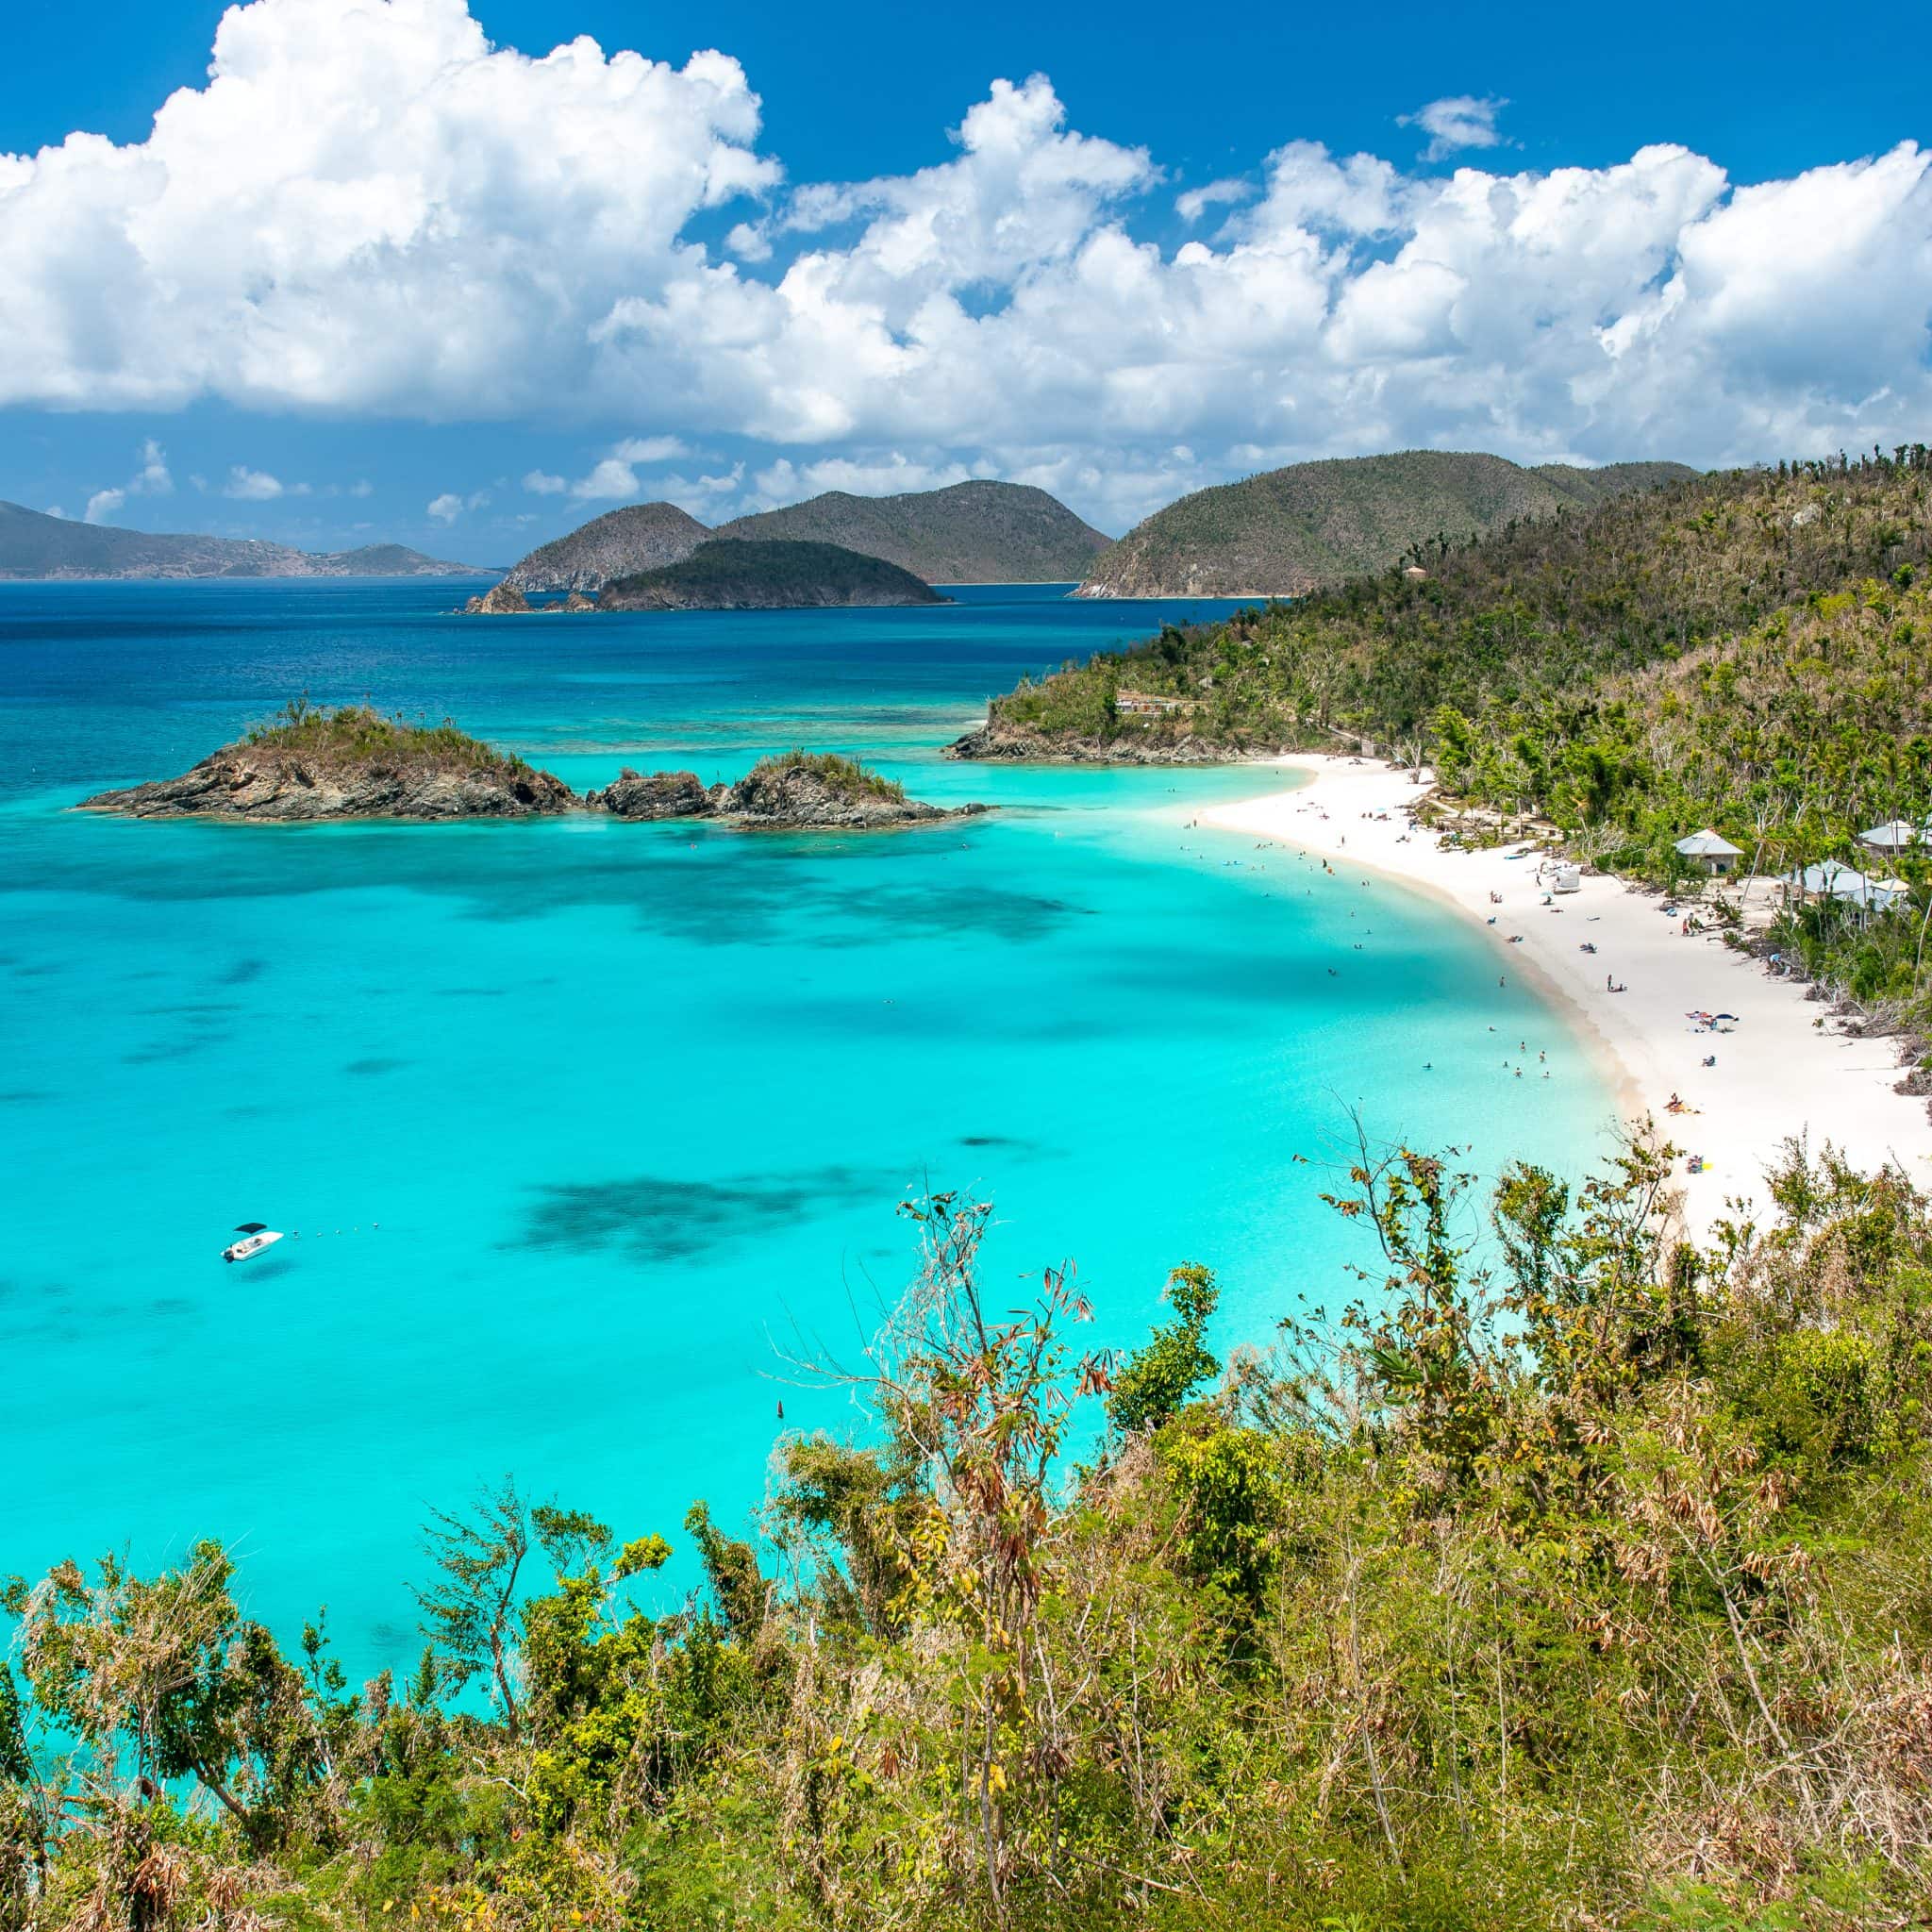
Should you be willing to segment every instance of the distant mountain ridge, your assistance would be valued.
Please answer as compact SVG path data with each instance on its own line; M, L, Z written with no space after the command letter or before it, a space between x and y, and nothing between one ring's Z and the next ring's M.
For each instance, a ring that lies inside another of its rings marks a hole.
M929 491L872 498L833 491L793 506L739 518L718 527L718 537L759 541L784 540L828 543L886 560L930 583L1014 582L1079 582L1110 541L1046 491L1028 486L981 478Z
M1665 462L1621 463L1591 470L1557 463L1527 469L1503 458L1479 453L1413 452L1303 463L1194 492L1143 521L1096 560L1077 593L1089 597L1302 595L1352 575L1385 570L1442 534L1455 542L1520 521L1594 508L1612 496L1693 475L1689 466Z
M374 544L338 553L313 553L264 540L227 539L195 534L153 534L56 518L13 503L0 502L0 578L51 580L361 575L408 576L488 575L479 567L436 559L396 543Z
M836 491L787 508L734 519L713 531L668 501L635 505L607 513L529 553L504 578L505 587L529 594L600 591L607 583L681 563L708 540L820 543L882 560L925 582L1078 582L1109 541L1048 493L1031 487L981 479L924 491L870 499Z
M595 593L612 580L682 562L712 535L707 526L672 503L659 501L627 507L600 515L573 532L539 546L517 563L503 579L503 588L531 593L576 591Z

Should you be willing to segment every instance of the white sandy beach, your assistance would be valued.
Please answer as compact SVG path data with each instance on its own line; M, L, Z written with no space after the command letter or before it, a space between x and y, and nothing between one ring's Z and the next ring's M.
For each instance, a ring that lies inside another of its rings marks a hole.
M1762 1176L1786 1137L1807 1132L1814 1149L1828 1141L1865 1170L1890 1161L1921 1184L1932 1181L1932 1128L1924 1101L1892 1091L1901 1074L1893 1041L1847 1038L1797 984L1779 981L1713 934L1682 936L1680 919L1663 916L1661 900L1586 872L1579 891L1544 907L1534 858L1508 858L1514 845L1474 854L1442 849L1435 833L1407 831L1407 812L1423 792L1407 773L1372 762L1311 755L1276 761L1311 777L1307 784L1198 813L1201 826L1282 841L1364 876L1379 873L1449 901L1494 938L1500 971L1535 982L1572 1009L1614 1067L1624 1114L1651 1113L1674 1144L1707 1163L1698 1174L1676 1163L1689 1229L1701 1236L1739 1195L1768 1206ZM1738 1016L1734 1030L1711 1035L1686 1017L1696 1010ZM1674 1093L1697 1111L1673 1117L1665 1108Z

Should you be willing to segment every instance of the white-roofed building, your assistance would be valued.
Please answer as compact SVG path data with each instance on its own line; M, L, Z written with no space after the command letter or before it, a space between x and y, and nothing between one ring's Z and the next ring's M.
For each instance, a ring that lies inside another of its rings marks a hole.
M1875 879L1839 860L1825 860L1790 873L1784 880L1788 892L1803 898L1826 898L1855 904L1869 911L1887 911L1908 901L1910 889L1906 882L1893 878Z
M1730 873L1736 862L1742 855L1741 850L1707 827L1676 841L1674 849L1679 855L1711 875L1722 876Z
M1857 835L1857 842L1871 851L1894 855L1921 842L1924 836L1921 829L1902 820L1895 820L1887 824L1870 828Z

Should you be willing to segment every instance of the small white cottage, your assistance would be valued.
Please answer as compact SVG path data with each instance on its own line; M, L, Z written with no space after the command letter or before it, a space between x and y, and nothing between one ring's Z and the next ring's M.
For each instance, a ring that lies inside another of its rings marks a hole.
M1869 850L1893 856L1920 842L1921 834L1918 828L1901 820L1895 820L1885 824L1870 828L1857 835L1857 842Z
M1676 841L1674 849L1681 856L1710 875L1719 876L1728 875L1742 851L1707 826Z

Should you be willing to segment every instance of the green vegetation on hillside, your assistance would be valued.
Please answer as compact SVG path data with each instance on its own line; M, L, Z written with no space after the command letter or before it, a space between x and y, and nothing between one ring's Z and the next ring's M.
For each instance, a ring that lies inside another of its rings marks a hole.
M975 479L931 491L872 498L834 491L793 506L738 519L720 527L721 538L826 541L894 563L928 582L1078 582L1109 541L1048 493L1032 487Z
M675 505L661 501L629 505L603 514L526 554L502 579L502 588L528 594L563 591L594 592L615 578L655 569L688 557L711 535L706 526Z
M923 604L941 601L929 585L896 565L828 543L711 539L681 560L654 570L619 578L607 585L599 605L606 609L654 608L804 608L855 604Z
M787 773L801 772L811 775L837 796L849 799L873 798L903 803L907 796L903 783L889 778L862 763L837 753L813 753L796 749L759 760L741 783L748 787L765 778L782 778Z
M1834 988L1923 1024L1928 1016L1921 934L1932 882L1924 852L1877 860L1854 843L1866 826L1932 817L1932 456L1921 445L1864 458L1712 475L1608 501L1590 515L1515 525L1475 542L1417 546L1417 561L1297 602L1253 609L1066 669L994 702L994 720L1014 730L1126 745L1191 734L1241 749L1368 741L1407 761L1433 760L1449 793L1560 827L1577 856L1664 883L1677 875L1674 841L1709 824L1745 851L1744 870L1765 876L1833 857L1914 883L1916 914L1872 921L1845 903L1794 915L1775 935ZM1181 698L1189 708L1161 719L1121 714L1121 690Z
M435 725L411 724L400 714L385 715L368 705L317 706L305 697L290 701L266 723L249 728L242 741L255 750L297 758L319 766L339 769L378 765L396 770L423 767L523 772L530 769L519 756L504 753L466 733L447 718Z
M428 1644L412 1673L352 1685L317 1621L290 1651L246 1614L231 1555L207 1542L153 1574L110 1557L6 1588L15 1643L0 1676L0 1924L17 1927L616 1928L1300 1927L1349 1932L1500 1932L1535 1927L1849 1932L1918 1924L1932 1880L1932 1212L1900 1175L1861 1177L1791 1151L1770 1225L1725 1227L1706 1253L1666 1246L1653 1213L1671 1151L1640 1141L1580 1190L1518 1166L1486 1198L1497 1274L1474 1268L1473 1185L1449 1158L1362 1147L1335 1177L1331 1201L1364 1234L1362 1292L1336 1316L1286 1320L1274 1356L1240 1353L1221 1379L1200 1343L1212 1276L1176 1271L1173 1319L1123 1368L1078 1347L1086 1308L1068 1274L1050 1271L1028 1300L978 1266L990 1205L945 1193L908 1203L922 1265L900 1311L849 1369L818 1368L871 1409L860 1439L787 1438L759 1533L740 1539L697 1503L682 1525L708 1584L683 1609L654 1615L638 1599L671 1546L501 1486L430 1523L416 1598Z
M1297 464L1191 494L1145 520L1094 564L1088 589L1107 595L1191 595L1300 594L1359 573L1380 571L1430 547L1461 542L1513 523L1572 515L1615 497L1693 475L1685 466L1668 463L1617 464L1591 472L1555 464L1532 471L1491 455L1410 450L1383 456Z

